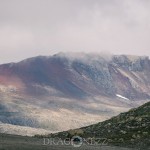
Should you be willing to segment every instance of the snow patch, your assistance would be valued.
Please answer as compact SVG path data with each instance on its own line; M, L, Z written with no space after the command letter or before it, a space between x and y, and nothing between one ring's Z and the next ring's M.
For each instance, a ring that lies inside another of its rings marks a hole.
M126 100L130 100L129 99L121 95L117 94L115 95L118 97Z

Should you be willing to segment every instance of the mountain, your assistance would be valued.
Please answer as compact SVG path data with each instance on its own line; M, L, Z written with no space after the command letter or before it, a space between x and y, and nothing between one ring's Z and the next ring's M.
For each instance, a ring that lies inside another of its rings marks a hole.
M78 129L66 131L67 132L62 132L55 134L49 135L53 137L70 138L77 135L82 137L83 138L106 138L109 145L117 145L126 147L130 147L143 150L147 150L150 149L150 102L147 103L137 108L132 109L126 113L122 113L119 115L103 122L102 122L92 125Z
M39 56L23 60L17 63L0 64L0 116L1 132L5 131L5 124L9 124L29 127L46 129L54 132L77 128L95 123L99 121L102 121L120 113L142 104L150 99L150 59L146 56L111 55L83 54L58 53L52 56Z

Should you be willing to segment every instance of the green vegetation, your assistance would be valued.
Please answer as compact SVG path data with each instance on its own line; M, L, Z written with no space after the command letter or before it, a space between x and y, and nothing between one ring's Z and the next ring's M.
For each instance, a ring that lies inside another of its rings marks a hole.
M51 137L59 137L63 138L70 137L76 135L87 138L89 137L92 138L107 138L108 140L108 144L111 145L115 145L119 146L136 148L144 150L145 149L150 149L150 102L147 103L135 109L130 110L129 112L123 113L117 116L103 122L89 126L79 129L62 132L56 134L48 135ZM80 133L76 132L80 130Z

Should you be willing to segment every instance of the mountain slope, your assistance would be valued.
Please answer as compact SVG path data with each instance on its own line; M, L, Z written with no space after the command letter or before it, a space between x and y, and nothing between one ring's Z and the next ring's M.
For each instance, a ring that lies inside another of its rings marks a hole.
M137 108L131 110L125 113L121 113L121 114L108 120L92 125L82 128L65 132L63 132L56 134L50 136L55 137L63 137L61 138L71 137L75 135L79 135L82 137L87 138L91 137L92 138L107 138L108 143L113 145L117 145L141 148L143 150L150 149L150 102L147 103Z
M131 56L119 55L121 56L114 56L109 60L100 56L92 56L83 54L83 57L75 58L77 57L71 59L70 57L64 54L58 54L53 56L47 57L41 56L33 58L27 59L18 63L12 63L8 64L0 65L0 81L1 85L6 85L8 86L13 85L11 90L22 91L28 94L46 94L47 91L43 89L41 93L38 93L41 89L35 86L38 85L47 86L52 88L60 92L64 97L68 96L72 97L79 98L85 97L91 95L91 96L96 95L115 96L116 93L120 94L130 99L144 99L150 97L149 93L150 83L149 79L150 71L150 61L148 57L133 57L131 60Z
M17 63L0 64L0 120L2 123L46 129L53 131L61 131L84 126L104 120L137 106L149 100L150 96L150 61L148 57L130 56L123 55L117 56L110 56L108 57L99 55L87 54L81 54L77 55L73 54L66 54L61 53L47 57L45 55L27 59Z

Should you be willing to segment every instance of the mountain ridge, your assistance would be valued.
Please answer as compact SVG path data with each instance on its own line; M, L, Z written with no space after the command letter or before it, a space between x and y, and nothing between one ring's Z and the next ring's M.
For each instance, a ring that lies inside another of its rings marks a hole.
M71 94L72 97L74 93L79 92L79 95L85 96L92 93L96 91L96 88L99 88L99 92L95 92L98 94L103 94L109 96L115 96L114 93L118 93L126 97L134 99L141 98L149 98L150 96L144 90L149 89L149 84L147 88L145 85L145 81L140 78L140 72L144 71L145 75L141 77L143 78L149 75L150 69L149 65L150 61L147 56L137 57L134 56L134 62L133 60L133 56L120 55L116 55L112 56L112 59L107 61L106 59L100 56L96 56L93 60L90 57L90 55L86 55L80 58L86 59L84 60L79 60L75 57L72 61L64 54L57 54L49 57L40 56L27 59L14 64L8 64L0 65L0 75L4 76L8 76L7 81L10 77L14 78L10 80L19 80L23 82L22 84L28 84L27 87L31 82L34 84L42 84L50 86L62 92L66 95ZM84 90L86 83L87 85L91 84L85 78L92 80L94 90L92 91L89 89ZM125 82L126 86L120 93L119 88L122 88L121 82ZM140 82L146 87L144 87L138 90ZM116 88L115 86L117 79L120 80ZM58 82L62 82L65 88L61 86ZM72 87L72 90L68 87L65 92L64 90L68 86ZM83 81L79 83L76 77ZM126 87L130 87L130 91L127 91ZM122 91L126 91L123 93ZM132 90L132 93L130 92Z
M0 114L1 112L0 120L2 123L48 129L55 131L61 131L75 128L87 125L101 121L128 110L129 109L140 105L150 99L150 83L149 79L150 73L150 61L148 57L144 56L140 57L136 56L117 55L111 56L91 54L68 54L61 53L51 56L42 56L26 59L17 63L11 63L0 65ZM62 118L64 118L62 123Z

